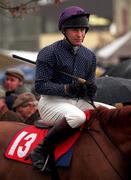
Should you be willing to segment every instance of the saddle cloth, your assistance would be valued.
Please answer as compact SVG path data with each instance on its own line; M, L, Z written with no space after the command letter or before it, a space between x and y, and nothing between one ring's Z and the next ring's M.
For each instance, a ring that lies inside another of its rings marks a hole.
M23 163L32 164L32 161L28 158L27 158L29 153L40 143L48 132L48 130L46 129L39 129L37 128L33 125L29 125L24 128L19 132L15 135L9 144L7 148L5 153L5 157L14 160L19 161ZM67 166L68 168L71 159L72 153L72 149L74 144L79 137L80 136L80 132L79 131L77 132L66 140L58 145L55 149L54 153L56 162L56 165L61 166Z
M14 136L8 146L5 153L5 157L10 159L18 161L29 164L33 164L32 163L31 159L27 158L30 152L41 142L48 132L48 129L41 129L37 128L33 125L28 125L25 127L15 135ZM71 159L73 146L79 137L80 135L80 131L78 131L66 140L58 145L57 146L54 151L55 161L57 162L58 166L62 166L60 165L64 163L62 162L68 162L68 166L67 164L68 167ZM85 114L88 121L90 116L90 115L89 111L85 112ZM61 158L63 155L63 160ZM66 166L65 163L64 166Z

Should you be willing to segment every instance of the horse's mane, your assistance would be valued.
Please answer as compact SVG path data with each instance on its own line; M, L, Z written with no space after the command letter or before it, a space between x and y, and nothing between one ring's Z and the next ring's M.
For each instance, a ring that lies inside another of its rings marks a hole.
M131 106L127 106L118 108L110 109L109 109L101 106L97 108L96 113L97 118L100 119L101 123L105 126L106 126L110 127L109 126L113 128L129 128L127 127L131 128Z

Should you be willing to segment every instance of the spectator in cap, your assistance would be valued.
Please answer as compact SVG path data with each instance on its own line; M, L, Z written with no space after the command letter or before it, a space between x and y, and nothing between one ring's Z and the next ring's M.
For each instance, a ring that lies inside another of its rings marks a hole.
M18 78L20 81L24 81L24 74L20 69L14 68L10 68L8 69L7 69L5 74L7 75L11 75Z
M4 78L3 86L6 92L6 102L9 109L12 109L12 106L14 101L17 96L18 95L24 92L31 91L25 87L24 84L24 73L19 69L14 68L10 68L6 70L5 75L5 80Z
M14 121L23 122L24 121L23 118L22 118L14 112L8 109L7 105L6 104L5 97L6 99L5 92L3 89L0 89L0 121Z
M13 106L13 110L20 114L22 118L23 117L25 119L25 123L28 124L34 124L34 121L39 120L40 120L40 117L37 106L38 102L36 99L36 97L30 92L27 92L20 94L16 99L14 102Z

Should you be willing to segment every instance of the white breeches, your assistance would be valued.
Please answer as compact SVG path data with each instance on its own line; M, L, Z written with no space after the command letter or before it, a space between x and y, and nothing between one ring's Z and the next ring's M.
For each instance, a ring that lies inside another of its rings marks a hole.
M85 122L86 118L86 117L83 111L87 110L88 109L93 109L93 107L86 101L82 99L76 100L78 99L72 99L59 96L53 96L43 95L45 96L41 96L41 97L38 104L38 109L42 120L45 125L53 125L64 118L65 118L68 124L73 128L75 128L79 126ZM95 104L97 107L101 105L106 105L104 104L95 102ZM108 108L112 107L113 106L109 106Z

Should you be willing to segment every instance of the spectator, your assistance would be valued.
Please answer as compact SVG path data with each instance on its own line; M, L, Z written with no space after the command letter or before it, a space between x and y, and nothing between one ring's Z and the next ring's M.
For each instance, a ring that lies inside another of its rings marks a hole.
M0 121L16 121L23 122L24 121L23 118L22 118L14 112L8 109L7 105L6 104L5 97L6 99L5 92L3 89L0 89Z
M13 106L13 110L20 114L22 118L23 117L25 119L25 123L28 124L32 124L35 122L33 121L40 120L40 116L38 111L37 106L38 103L34 95L30 92L26 92L21 94L16 98L16 100L14 102Z
M14 68L10 68L6 70L5 74L5 78L3 84L3 86L6 92L6 101L7 105L10 110L12 109L12 106L14 101L17 96L18 95L24 92L26 92L30 90L28 89L24 86L24 74L21 70Z

